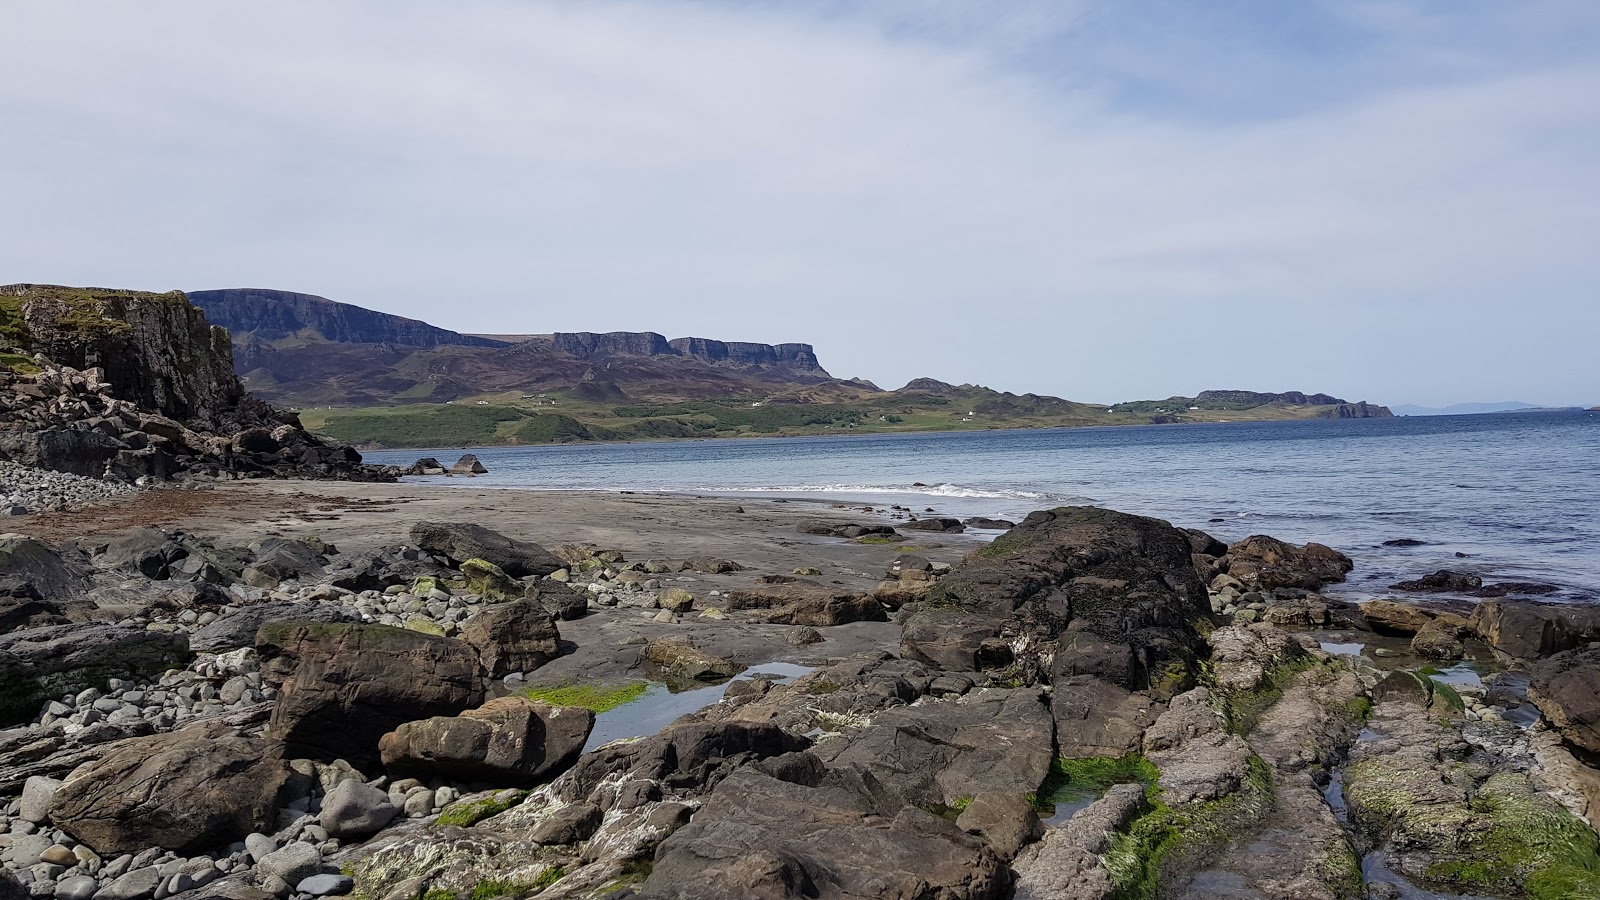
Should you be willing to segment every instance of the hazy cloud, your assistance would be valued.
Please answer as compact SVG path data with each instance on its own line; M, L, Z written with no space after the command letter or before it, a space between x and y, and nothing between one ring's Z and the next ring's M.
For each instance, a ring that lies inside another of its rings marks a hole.
M1108 401L1224 387L1319 390L1382 401L1527 400L1600 403L1600 371L1592 364L1600 224L1600 13L1592 2L1085 2L1080 4L639 2L54 3L24 1L0 8L10 59L0 82L0 278L168 289L261 286L313 292L470 331L647 330L739 340L812 341L829 370L894 385L920 375Z

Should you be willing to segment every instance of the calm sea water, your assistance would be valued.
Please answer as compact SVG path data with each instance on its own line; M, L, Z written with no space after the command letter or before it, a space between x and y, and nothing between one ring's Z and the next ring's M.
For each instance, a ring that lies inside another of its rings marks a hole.
M1226 541L1262 533L1297 542L1318 541L1344 551L1357 561L1347 592L1377 593L1392 582L1449 567L1497 579L1551 582L1565 588L1553 599L1600 600L1600 413L1538 413L1247 424L1131 427L527 447L476 450L491 474L473 479L431 479L462 486L542 489L657 491L819 499L880 506L896 503L958 516L983 515L1019 518L1030 510L1065 504L1096 504L1205 529ZM394 451L368 454L372 462L408 464L426 452ZM1398 537L1422 540L1425 546L1401 549L1381 546ZM432 454L451 464L453 451Z

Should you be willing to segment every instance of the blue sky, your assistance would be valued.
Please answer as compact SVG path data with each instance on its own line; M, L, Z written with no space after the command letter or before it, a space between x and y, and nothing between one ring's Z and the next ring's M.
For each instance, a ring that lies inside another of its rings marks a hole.
M1600 404L1593 338L1600 323L1600 5L1592 2L1093 2L738 2L734 0L377 2L65 4L19 0L0 6L0 32L12 37L1 82L0 279L165 289L255 286L305 291L471 331L646 330L738 340L813 342L829 370L893 386L920 375L1102 402L1228 388L1325 391L1354 399L1431 404L1514 398L1553 404Z

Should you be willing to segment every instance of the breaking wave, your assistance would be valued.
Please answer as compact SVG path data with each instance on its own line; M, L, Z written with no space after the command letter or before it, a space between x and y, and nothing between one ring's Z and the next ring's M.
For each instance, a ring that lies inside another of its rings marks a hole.
M971 487L949 483L872 485L839 483L755 486L718 486L697 488L693 490L716 493L805 494L909 495L972 499L1015 500L1037 502L1090 504L1096 502L1088 497L1018 489L991 489Z

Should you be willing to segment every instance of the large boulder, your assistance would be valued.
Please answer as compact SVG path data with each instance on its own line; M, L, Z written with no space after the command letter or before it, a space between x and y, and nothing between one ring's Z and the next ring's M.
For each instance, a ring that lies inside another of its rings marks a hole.
M274 621L294 621L308 623L359 622L359 615L351 608L330 603L285 601L253 605L223 616L195 631L190 637L190 648L197 652L215 652L253 645L258 631L263 624Z
M11 576L30 586L44 600L68 600L81 595L90 585L88 569L81 560L69 555L64 555L48 544L20 534L0 534L0 576Z
M1283 588L1318 589L1327 584L1342 582L1354 564L1347 556L1321 544L1309 543L1301 548L1265 535L1255 535L1229 546L1227 573L1254 592Z
M268 734L286 743L293 754L328 760L343 758L361 767L378 763L380 738L407 722L434 716L450 716L483 703L486 685L476 653L468 643L393 627L336 623L268 622L258 631L257 650L268 663L263 672L280 687Z
M1561 652L1540 663L1533 669L1527 695L1568 742L1591 753L1600 753L1600 648Z
M759 619L768 623L819 627L838 625L858 621L887 621L887 613L875 597L851 590L825 586L814 582L798 580L786 583L750 585L726 592L724 603L728 610L760 610Z
M1572 649L1600 639L1600 607L1550 604L1527 601L1490 599L1480 602L1469 619L1469 626L1486 643L1499 652L1522 659L1535 659Z
M187 855L241 840L253 831L274 831L276 813L292 774L284 760L282 746L273 741L240 735L223 727L202 725L167 734L127 739L113 744L101 759L78 771L56 791L50 806L50 818L58 826L106 858L155 846Z
M1409 636L1417 634L1432 621L1436 614L1412 604L1397 600L1373 600L1358 604L1363 617L1373 630L1383 634Z
M903 621L902 655L946 668L985 668L1016 664L1025 681L1044 681L1048 676L1045 666L1058 638L1069 630L1086 631L1107 642L1129 646L1137 664L1136 686L1166 678L1174 671L1187 672L1203 648L1192 624L1210 616L1208 593L1192 565L1189 535L1163 521L1094 507L1067 507L1032 513L1019 526L968 557L934 586L927 599Z
M412 542L419 548L448 558L458 565L471 559L481 559L493 564L513 578L548 575L568 565L540 545L511 538L475 524L422 521L413 526L410 535Z
M269 588L277 587L279 583L322 573L328 562L327 557L321 553L322 549L304 541L275 538L266 538L249 545L254 556L243 572L244 580L258 587Z
M133 624L115 625L90 623L51 626L0 636L0 726L32 719L46 699L94 687L103 688L109 678L148 678L174 667L181 667L189 660L189 648L185 634L150 630Z
M551 706L517 696L500 697L456 717L435 717L402 725L379 742L384 765L393 776L429 779L436 776L463 781L480 781L496 785L528 787L547 781L571 767L581 753L594 724L594 714L587 709Z
M538 599L524 599L492 606L467 621L461 632L461 639L476 649L488 678L499 679L513 672L532 672L561 655L560 636L554 617L548 607Z

